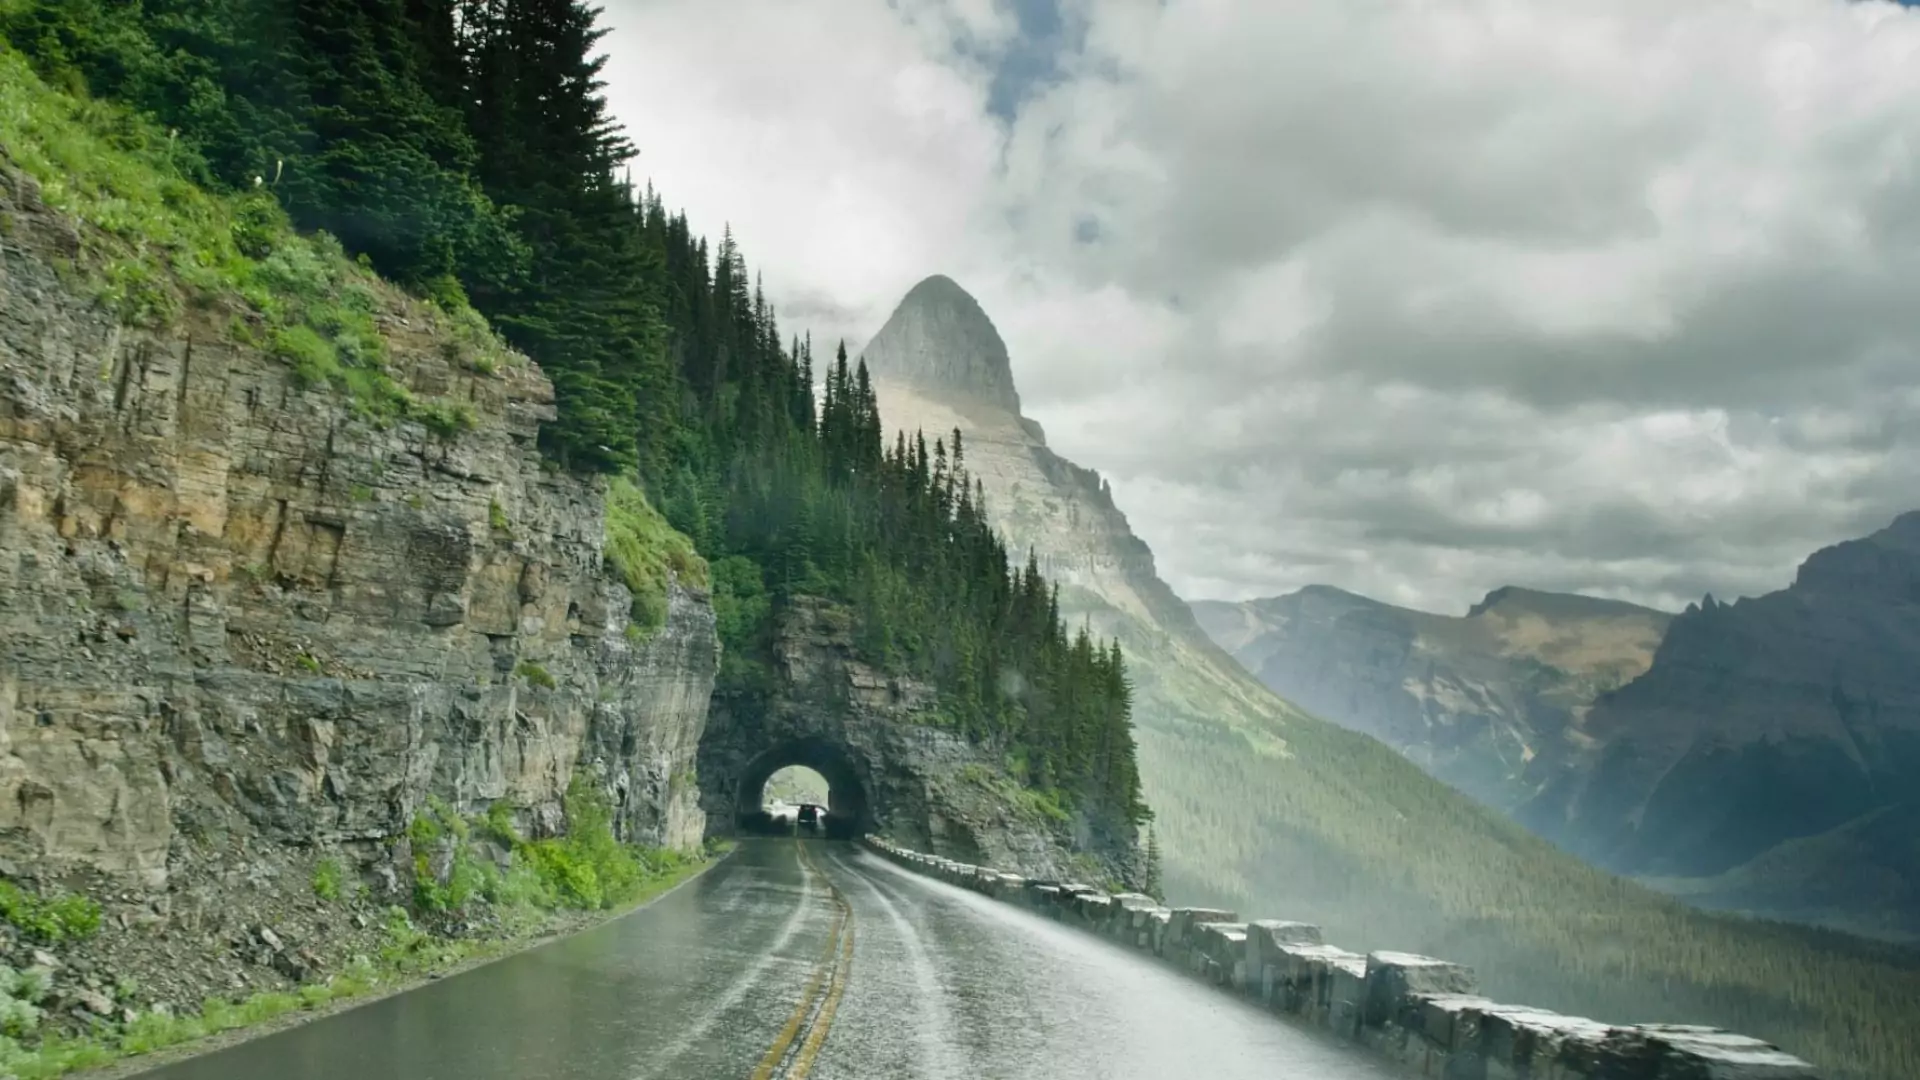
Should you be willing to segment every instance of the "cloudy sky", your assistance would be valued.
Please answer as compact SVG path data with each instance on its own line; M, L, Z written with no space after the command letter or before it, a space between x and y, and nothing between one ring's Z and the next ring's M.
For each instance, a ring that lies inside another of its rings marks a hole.
M916 279L943 271L977 295L1007 338L1023 400L1059 452L1104 474L1170 583L1186 597L1249 598L1322 582L1433 610L1456 610L1504 582L1614 596L1676 608L1708 591L1723 598L1781 588L1810 549L1873 530L1920 502L1920 11L1840 0L611 0L610 95L643 155L635 165L705 231L731 224L790 327L861 345Z

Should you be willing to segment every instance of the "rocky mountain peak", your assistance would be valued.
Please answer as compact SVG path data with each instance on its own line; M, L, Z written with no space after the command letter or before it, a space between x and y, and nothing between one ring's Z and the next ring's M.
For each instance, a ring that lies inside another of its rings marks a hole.
M1491 591L1479 602L1471 606L1467 614L1467 618L1476 618L1492 610L1520 599L1519 594L1527 591L1515 586L1508 585L1499 587Z
M1490 613L1512 617L1530 615L1554 619L1580 619L1614 617L1661 617L1659 612L1632 603L1577 594L1552 592L1520 586L1507 585L1493 589L1480 601L1470 607L1466 617L1471 620Z
M1280 597L1236 603L1205 602L1193 605L1201 627L1276 693L1321 717L1382 740L1433 774L1492 806L1511 810L1528 799L1551 769L1579 746L1578 720L1598 696L1645 672L1672 616L1619 601L1512 586L1494 588L1464 616L1413 610L1325 585L1310 585Z
M1309 611L1329 613L1376 607L1380 604L1371 598L1332 585L1309 584L1287 594L1248 602L1249 606L1265 614L1281 614Z
M1903 513L1884 529L1861 539L1850 540L1819 550L1807 558L1800 567L1793 586L1795 590L1836 595L1856 595L1883 601L1898 598L1920 603L1920 511Z
M912 287L887 321L861 354L874 378L892 380L928 393L941 400L990 405L1018 414L1021 405L1014 386L1006 344L979 303L960 285L944 275L932 275Z

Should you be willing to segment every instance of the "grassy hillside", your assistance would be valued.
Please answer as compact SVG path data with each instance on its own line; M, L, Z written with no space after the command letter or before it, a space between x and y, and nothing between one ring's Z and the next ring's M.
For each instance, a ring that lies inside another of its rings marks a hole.
M124 108L54 89L0 39L0 144L8 163L38 180L44 202L81 223L63 271L129 326L160 330L186 321L278 355L304 389L337 391L375 419L414 419L448 436L469 427L474 419L460 403L416 395L388 370L388 331L378 323L396 307L427 323L422 332L461 350L465 363L479 371L525 361L508 350L470 307L419 302L391 288L354 260L331 237L298 235L274 199L262 193L221 197L190 181L173 138ZM0 238L19 226L10 218L0 222Z

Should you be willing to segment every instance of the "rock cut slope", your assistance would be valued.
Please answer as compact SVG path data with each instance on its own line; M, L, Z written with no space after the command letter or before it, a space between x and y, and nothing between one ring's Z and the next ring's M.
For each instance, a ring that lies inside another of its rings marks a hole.
M342 904L405 905L417 897L424 865L413 858L414 826L432 816L499 808L522 835L548 837L567 827L573 781L605 794L618 838L689 850L706 828L693 790L675 780L693 765L719 660L714 617L705 592L667 582L662 626L642 641L627 634L632 593L605 572L605 488L543 469L534 440L554 411L552 383L526 359L458 339L442 314L370 279L353 279L381 327L386 374L418 401L456 403L465 422L437 427L411 417L382 420L342 391L300 385L287 360L235 330L247 317L210 304L165 327L127 325L81 288L91 226L49 206L42 183L0 145L0 876L11 896L75 892L104 902L97 935L60 937L60 977L119 983L128 1008L295 983L373 952L380 929L318 902L324 879ZM0 962L22 969L47 930L0 930ZM117 1012L90 988L58 999L73 1023ZM169 197L208 215L206 198L181 185ZM425 864L428 884L445 882L452 854Z

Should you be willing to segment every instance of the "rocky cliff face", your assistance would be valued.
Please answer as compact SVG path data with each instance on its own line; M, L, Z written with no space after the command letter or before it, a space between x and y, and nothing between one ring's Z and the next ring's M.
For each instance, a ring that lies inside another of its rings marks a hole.
M1270 688L1318 716L1378 738L1443 780L1490 805L1510 811L1538 790L1543 766L1564 761L1586 738L1581 728L1593 699L1645 672L1672 616L1630 604L1508 587L1494 591L1461 618L1400 608L1326 586L1313 586L1285 596L1241 603L1199 602L1192 606L1204 629Z
M1007 348L978 302L949 277L934 275L912 288L880 333L867 345L862 356L873 375L883 374L897 384L937 400L970 403L1018 416L1021 407L1014 385Z
M1597 702L1585 726L1591 745L1564 765L1520 815L1530 826L1600 864L1653 879L1705 902L1898 936L1920 936L1920 854L1911 825L1920 818L1920 513L1908 513L1872 536L1826 548L1807 559L1789 589L1724 605L1708 598L1675 620L1645 675Z
M716 668L717 644L705 598L674 588L666 627L641 644L624 634L629 595L602 573L602 499L596 487L543 469L534 444L539 423L554 416L550 383L524 360L488 374L465 366L425 310L400 295L381 296L392 374L416 393L457 400L476 418L472 430L446 438L413 423L374 424L333 393L296 390L284 362L228 340L226 314L197 316L170 334L128 331L75 295L53 268L78 235L40 202L34 182L0 161L0 551L0 867L10 877L113 890L136 920L179 934L209 933L305 886L301 869L318 852L338 852L380 893L398 888L387 850L430 794L469 812L504 799L532 835L559 827L562 794L577 771L597 779L613 797L624 836L682 848L700 841L704 822L689 778Z
M829 782L832 812L845 817L856 836L871 831L959 857L992 858L1038 877L1091 879L1138 886L1143 871L1133 836L1105 835L1085 822L1057 816L1015 783L1002 762L967 740L938 726L936 693L930 686L877 671L855 657L853 617L845 608L801 596L781 615L774 646L775 687L769 698L738 699L717 695L710 730L699 751L704 812L718 825L759 806L764 784L775 771L792 764L814 768Z

